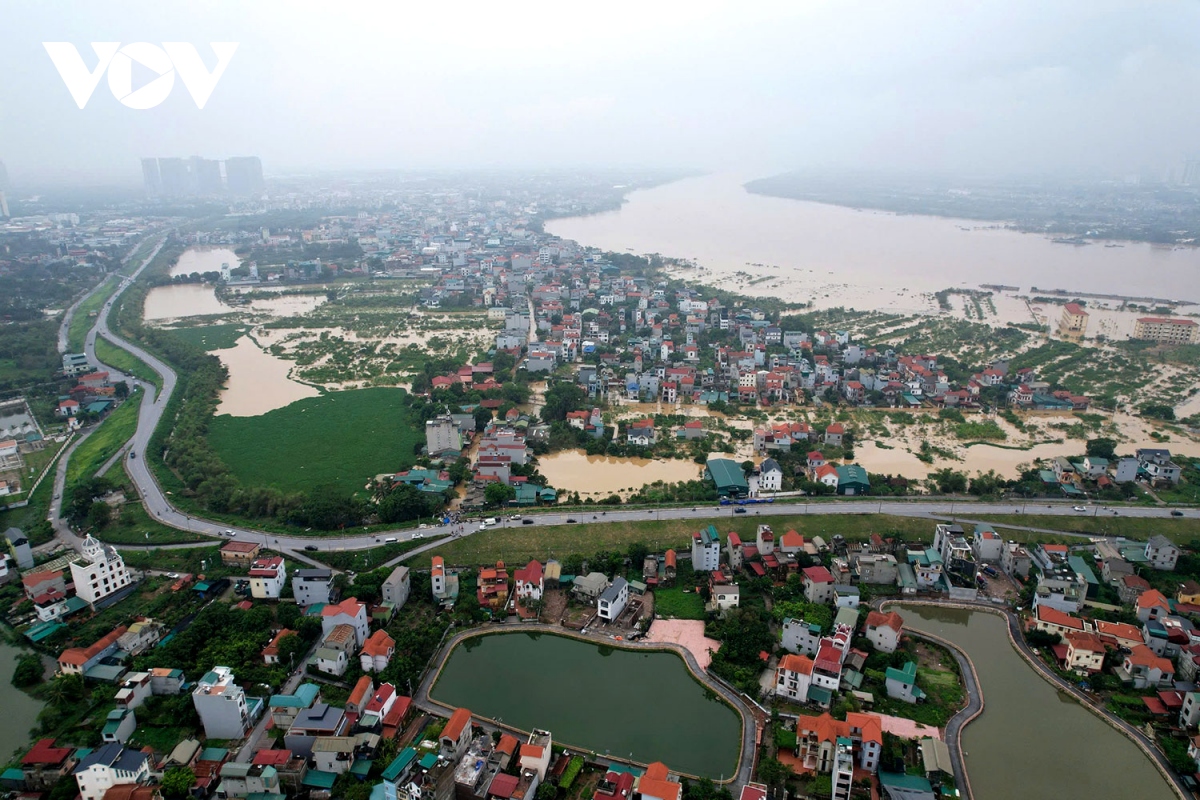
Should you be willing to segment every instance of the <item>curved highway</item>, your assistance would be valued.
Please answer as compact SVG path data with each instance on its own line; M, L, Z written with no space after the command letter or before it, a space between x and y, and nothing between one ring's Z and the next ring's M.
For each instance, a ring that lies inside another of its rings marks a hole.
M456 535L457 526L465 536L480 530L479 522L458 526L436 525L421 529L402 529L336 537L283 535L243 526L239 527L186 514L173 507L146 464L146 448L177 385L177 375L171 367L147 351L110 331L107 317L113 303L149 264L165 243L165 238L107 301L87 339L87 354L95 359L95 337L99 335L141 359L162 377L161 391L132 379L144 392L137 429L129 445L125 465L139 491L148 513L161 523L180 530L211 537L260 537L279 550L367 550L391 538L400 541ZM807 502L785 502L741 507L709 505L675 508L626 510L603 508L532 514L530 526L556 526L576 523L663 520L712 520L732 516L739 507L750 517L763 514L777 515L884 514L973 523L975 515L1012 514L1018 505L1037 515L1084 516L1067 501L1040 501L1036 503L980 502L969 500L883 500L866 498ZM1119 511L1087 505L1086 517L1119 515L1129 517L1169 519L1173 513L1200 520L1200 508L1172 510L1161 507L1119 507ZM57 473L51 515L55 528L69 540L74 538L65 522L60 519L60 500L65 480L65 457ZM1091 534L1073 534L1044 528L1026 527L1029 531L1090 538ZM501 527L523 526L524 521L501 520ZM118 371L106 366L117 380L125 378ZM815 525L810 532L820 535Z

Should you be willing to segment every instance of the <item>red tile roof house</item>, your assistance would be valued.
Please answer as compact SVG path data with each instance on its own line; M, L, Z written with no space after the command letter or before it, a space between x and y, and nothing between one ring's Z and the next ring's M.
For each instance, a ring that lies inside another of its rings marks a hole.
M395 640L383 630L376 630L364 643L360 656L361 666L364 672L380 672L387 667L395 651Z
M1132 684L1134 688L1170 688L1174 680L1174 667L1171 660L1157 656L1146 645L1138 645L1127 655L1122 663L1113 671L1121 680Z
M268 665L278 663L279 661L279 644L282 639L289 635L296 635L295 631L283 628L274 636L272 640L262 652L264 663Z
M34 746L22 759L21 765L26 789L33 791L46 791L52 789L60 778L70 774L75 764L74 748L55 747L52 739L46 738L38 741Z
M461 758L469 745L472 735L471 712L463 707L455 710L445 725L439 738L440 755L451 758L452 762Z
M874 649L881 652L890 653L895 652L898 646L902 632L903 618L896 612L883 613L871 610L867 615L864 632Z
M517 598L521 600L541 600L544 588L544 571L540 562L535 559L530 561L525 568L514 570L514 591Z
M116 650L117 646L117 640L128 631L126 626L119 626L86 648L70 648L62 652L58 659L59 669L66 674L77 674L81 675L101 660Z
M802 571L805 596L809 602L827 604L832 601L834 581L832 575L826 567L822 566L807 567Z

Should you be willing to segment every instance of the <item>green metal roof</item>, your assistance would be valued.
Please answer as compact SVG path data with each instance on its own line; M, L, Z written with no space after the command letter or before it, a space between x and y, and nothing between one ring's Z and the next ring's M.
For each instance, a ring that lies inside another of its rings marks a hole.
M403 772L416 758L416 751L410 747L405 747L382 773L383 780L395 782Z
M932 786L928 780L923 777L901 773L893 773L880 771L878 775L881 784L886 788L890 787L912 791L923 791L932 793Z
M886 671L886 677L907 684L916 684L917 667L916 663L908 660L902 668L889 667Z
M857 483L869 488L869 480L867 472L864 468L856 464L840 465L835 468L838 476L838 481L839 485L846 483Z
M719 490L723 488L748 490L748 483L740 464L730 459L710 459L706 465L706 473L714 482Z
M425 769L432 769L437 764L438 756L436 752L430 752L422 757L419 762L420 766Z
M337 778L337 774L318 770L309 770L303 780L302 785L315 788L328 789L332 789Z

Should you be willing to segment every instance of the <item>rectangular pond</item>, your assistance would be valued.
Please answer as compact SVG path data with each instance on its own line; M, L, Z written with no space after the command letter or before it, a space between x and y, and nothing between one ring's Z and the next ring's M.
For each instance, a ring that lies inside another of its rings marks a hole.
M549 730L558 744L645 763L661 761L673 770L717 780L732 776L738 761L742 727L739 714L694 679L681 658L672 652L643 652L595 644L552 634L513 632L468 638L453 649L431 694L435 700L527 731L536 728Z

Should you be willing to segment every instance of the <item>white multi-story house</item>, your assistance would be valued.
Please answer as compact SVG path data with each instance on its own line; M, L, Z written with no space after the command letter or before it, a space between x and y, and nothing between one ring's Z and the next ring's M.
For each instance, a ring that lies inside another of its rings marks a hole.
M117 785L134 784L145 784L150 778L150 758L140 750L127 749L120 743L113 742L103 745L80 760L73 772L82 800L101 800L109 789Z
M347 624L354 628L356 643L360 648L365 641L369 632L369 622L366 611L366 605L352 596L337 604L326 605L322 610L322 633L325 638L340 624Z
M410 592L410 576L408 567L402 565L396 567L388 577L381 585L381 593L384 603L391 603L397 610L403 607L406 602Z
M692 535L692 566L695 571L714 571L720 567L720 541L718 533L714 525L709 525Z
M782 481L783 473L781 468L777 461L772 458L767 458L760 464L758 486L760 492L777 492L782 490Z
M821 627L814 623L807 623L802 619L788 618L783 621L781 646L792 653L797 653L811 656L816 654L819 646L822 634Z
M789 654L781 658L776 670L775 695L802 704L807 702L809 689L812 683L813 661L805 655Z
M298 569L293 575L292 582L293 594L298 605L305 607L316 604L329 602L332 589L332 571L326 568Z
M250 714L244 692L235 682L233 673L227 666L217 666L200 678L192 694L194 706L203 724L206 737L213 739L239 739L245 735L251 724Z
M597 601L597 613L599 617L610 622L618 619L628 603L629 590L628 583L623 577L617 576L612 583L600 595Z
M514 593L518 599L529 600L541 600L544 589L544 570L540 562L535 559L529 562L525 568L514 570Z
M82 552L83 560L70 565L77 596L93 606L98 601L130 585L131 579L122 558L112 546L104 545L88 534L83 543Z
M875 650L887 653L895 652L899 644L902 631L903 619L897 612L884 613L876 611L870 611L865 622L865 634Z
M1148 540L1145 550L1145 556L1155 570L1174 571L1181 550L1163 535L1154 535Z
M251 596L257 599L278 599L281 595L286 582L286 565L283 558L279 556L274 556L256 559L252 564L249 573Z

